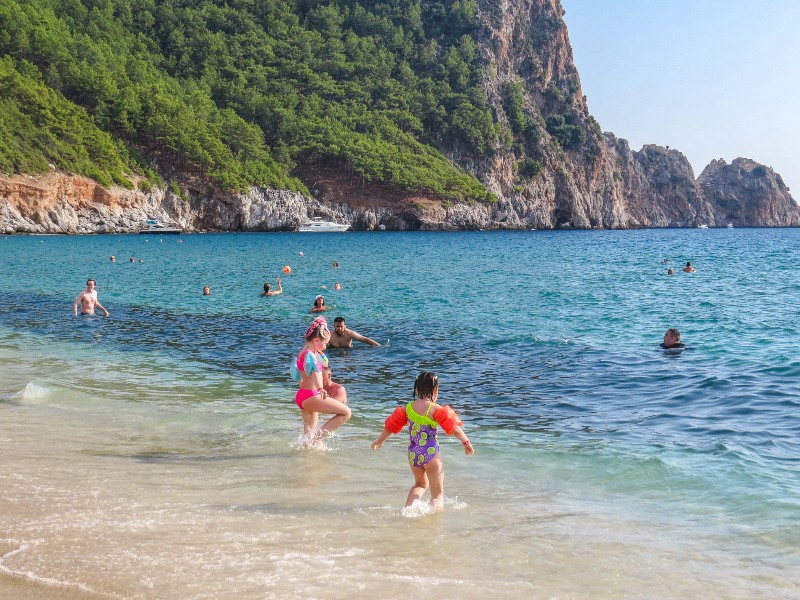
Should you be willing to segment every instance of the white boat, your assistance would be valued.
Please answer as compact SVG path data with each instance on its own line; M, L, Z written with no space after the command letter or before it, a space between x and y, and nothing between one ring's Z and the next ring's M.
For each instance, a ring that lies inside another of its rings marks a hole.
M732 223L728 223L726 227L730 229L734 228L734 225Z
M708 225L704 224L699 224L697 227L697 228L702 229L708 229Z
M350 224L342 224L331 221L326 221L319 217L315 217L299 225L297 232L343 232L350 228Z
M148 219L146 222L146 227L139 231L140 234L166 235L173 234L178 234L182 233L182 229L167 226L155 219Z

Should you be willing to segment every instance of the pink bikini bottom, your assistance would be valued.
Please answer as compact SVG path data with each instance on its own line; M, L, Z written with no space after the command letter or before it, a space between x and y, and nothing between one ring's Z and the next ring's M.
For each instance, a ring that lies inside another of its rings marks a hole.
M309 398L321 394L322 389L313 390L311 389L299 389L296 395L295 399L296 403L300 409L303 409L303 403Z

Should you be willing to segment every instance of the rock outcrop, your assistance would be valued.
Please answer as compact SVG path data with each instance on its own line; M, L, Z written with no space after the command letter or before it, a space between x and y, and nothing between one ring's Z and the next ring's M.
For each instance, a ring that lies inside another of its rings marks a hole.
M737 158L729 165L722 159L712 161L700 175L698 182L712 208L712 215L709 219L709 224L720 226L730 223L736 227L747 226L800 226L800 218L794 202L782 178L770 168L746 158Z
M499 200L494 204L465 204L393 190L377 183L359 187L340 175L315 171L298 174L312 191L311 197L288 191L253 188L246 193L227 193L210 188L179 173L161 173L184 191L178 196L169 188L132 191L119 188L105 189L87 178L53 172L41 177L0 177L0 231L30 233L96 233L137 231L149 217L189 230L265 231L292 230L311 214L350 222L356 230L417 230L693 227L702 224L713 226L800 226L800 209L778 173L751 160L738 158L730 166L721 160L710 163L697 180L687 159L679 151L649 144L634 152L626 141L603 131L589 113L576 70L560 0L477 0L475 39L486 59L483 87L497 119L515 143L498 142L491 152L475 157L464 148L444 142L441 150L454 162L480 180ZM511 88L521 93L525 123L524 129L507 114L508 93Z

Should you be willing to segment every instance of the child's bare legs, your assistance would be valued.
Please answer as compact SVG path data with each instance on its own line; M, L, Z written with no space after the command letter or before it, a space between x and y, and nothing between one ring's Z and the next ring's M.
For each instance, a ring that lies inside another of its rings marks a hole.
M351 416L351 411L349 407L341 402L327 396L323 399L321 395L317 395L307 398L303 403L302 413L304 425L304 432L306 436L310 435L315 433L318 420L318 413L335 414L320 428L320 435L326 436L347 422Z
M428 487L428 477L424 468L412 467L411 468L415 481L409 492L405 507L411 506L416 500L420 500L422 496Z
M430 502L431 507L437 510L442 510L443 506L443 482L444 476L442 459L437 455L434 459L422 467L411 467L412 473L414 474L415 482L409 492L405 506L411 506L416 500L420 500L426 489L430 486L431 493Z
M430 504L433 509L438 511L443 509L443 482L444 478L443 465L441 458L438 454L436 457L424 466L424 469L430 484L431 495L430 498Z
M311 440L316 431L318 423L318 413L309 410L301 409L304 428L304 438L307 440Z

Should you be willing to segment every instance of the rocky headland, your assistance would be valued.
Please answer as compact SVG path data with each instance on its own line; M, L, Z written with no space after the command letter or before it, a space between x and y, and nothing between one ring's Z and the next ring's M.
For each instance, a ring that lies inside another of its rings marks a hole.
M519 90L526 137L524 144L500 145L478 157L445 140L438 149L460 168L474 175L496 197L496 202L459 202L419 193L404 192L379 183L363 183L356 175L300 164L296 173L310 190L310 196L285 190L256 188L234 193L214 188L200 178L177 171L160 173L167 185L130 190L113 186L106 188L91 179L53 170L45 175L0 175L0 233L117 233L138 231L149 218L192 231L290 231L311 215L351 222L354 230L607 229L708 226L713 227L783 227L800 225L800 210L780 176L769 167L745 158L712 161L697 178L685 156L680 151L649 144L634 152L626 141L602 130L588 111L573 58L559 0L478 0L474 38L487 65L482 86L499 123L510 131L520 128L509 113L509 90Z

